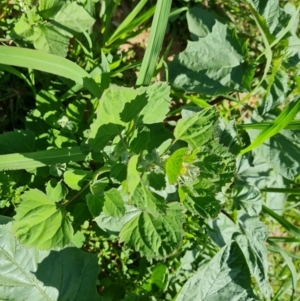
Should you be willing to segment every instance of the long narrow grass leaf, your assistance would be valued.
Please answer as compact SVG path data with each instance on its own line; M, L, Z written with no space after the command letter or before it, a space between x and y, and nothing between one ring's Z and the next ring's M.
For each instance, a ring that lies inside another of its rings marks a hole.
M300 109L300 95L293 100L293 101L288 104L280 114L274 121L273 124L264 129L249 146L242 150L239 154L240 155L244 154L250 151L264 143L265 141L275 135L286 127L299 111Z
M51 149L47 150L28 153L17 153L4 155L0 155L0 171L5 170L10 170L31 169L49 165L61 163L66 163L72 161L80 161L84 160L86 156L83 152L80 146L76 147L70 147L58 149Z
M100 97L101 93L101 89L99 87L90 76L86 71L79 66L72 62L64 58L54 55L35 50L16 47L4 46L0 46L0 64L15 66L21 67L30 68L57 75L70 79L83 86L88 90L96 97Z
M263 205L262 207L262 211L267 214L271 216L273 218L280 224L290 233L294 236L298 238L300 238L300 229L295 226L288 221L283 217L274 212L273 210Z
M156 63L160 52L167 25L171 6L171 0L158 0L153 20L151 27L151 30L148 43L145 54L140 71L136 84L138 86L144 85L145 86L149 85L150 83L156 67Z
M291 273L292 286L293 292L292 297L294 294L295 290L297 286L297 274L296 269L293 263L293 262L286 252L275 243L273 241L269 240L266 241L281 255L285 262Z
M240 124L237 125L238 128L246 130L251 129L263 130L270 126L271 126L275 123L273 122L261 122L259 123ZM300 120L292 120L286 125L285 129L294 130L300 130Z

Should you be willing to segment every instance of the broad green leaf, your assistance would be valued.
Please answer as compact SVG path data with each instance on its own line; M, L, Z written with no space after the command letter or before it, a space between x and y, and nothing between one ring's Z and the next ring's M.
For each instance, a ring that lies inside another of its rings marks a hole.
M22 67L26 68L30 68L57 75L70 79L74 81L78 84L83 86L87 89L96 97L100 97L102 92L100 88L85 70L79 66L72 62L68 60L58 56L42 52L35 50L9 46L0 46L0 64Z
M125 164L121 163L114 163L111 167L110 174L110 178L119 182L124 182L122 181L126 180L127 170L127 166Z
M167 159L165 167L168 180L170 184L174 184L177 180L180 175L185 173L184 159L186 155L187 151L187 148L180 148L171 154L169 158Z
M86 199L87 205L89 209L89 210L93 217L99 216L101 214L103 206L104 200L104 198L98 195L94 195L90 193L86 195Z
M127 186L128 192L131 196L134 192L134 191L140 182L140 176L137 170L137 166L139 157L138 155L133 155L130 159L127 168Z
M27 129L25 130L16 130L13 132L7 132L0 135L0 154L7 154L21 152L31 152L35 150L35 136L33 132Z
M69 45L69 37L66 37L60 29L56 27L54 27L56 26L39 24L35 29L36 38L33 40L33 44L36 49L45 52L54 54L62 57L66 57L68 51Z
M161 263L157 263L151 270L151 276L142 286L142 288L149 292L153 292L154 293L159 291L163 292L166 288L168 284L169 280L169 274L167 266Z
M147 179L149 183L150 186L156 190L161 190L165 188L166 187L166 183L165 174L161 173L158 173L153 171L148 174L147 175Z
M51 180L47 182L46 188L46 192L47 196L55 202L58 202L65 198L68 192L68 190L66 186L62 183L62 181L57 182L55 179L51 179Z
M104 197L105 201L103 205L103 210L104 214L117 218L124 216L126 209L124 203L124 201L121 194L117 189L113 188L112 188L104 193Z
M28 247L34 247L40 250L44 250L56 247L62 247L69 243L72 238L73 230L70 222L66 214L64 207L48 198L44 193L36 189L32 189L22 194L22 202L16 209L15 221L13 225L13 233L20 241L22 243Z
M189 117L179 120L174 130L174 135L176 139L185 141L194 147L198 147L205 144L208 141L212 139L215 133L216 129L217 114L214 108L208 108L193 115Z
M296 115L299 112L300 108L300 96L294 98L292 102L289 103L271 125L267 127L263 130L261 132L251 144L240 152L240 155L244 154L256 148L262 144L267 140L275 135L285 128L289 123Z
M160 214L165 212L165 205L166 207L165 201L162 197L156 194L151 192L144 184L140 183L136 186L136 187L131 198L131 204L138 208L142 211L151 214L157 217L159 213Z
M236 235L235 239L244 255L251 274L256 280L262 294L265 298L270 299L272 294L272 289L269 282L268 267L269 266L267 257L268 253L266 246L267 237L269 233L265 225L261 222L260 222L258 217L251 217L245 214L240 217L239 222L243 235Z
M5 155L0 155L0 170L9 170L28 169L32 169L49 165L62 163L66 163L72 161L83 161L87 155L82 152L81 147L65 147L67 148L55 149L51 149L44 151L40 151L28 153L18 154L20 153Z
M154 216L145 212L140 213L126 223L123 227L120 233L120 241L140 252L143 255L149 258L156 258L156 259L168 257L174 252L181 242L183 233L182 225L184 221L181 207L179 203L169 203L165 215Z
M152 124L147 126L150 130L150 139L148 145L148 150L150 154L154 149L155 149L159 150L161 146L167 142L167 143L174 139L173 134L168 130L165 127L162 123L158 123L156 124ZM162 154L162 152L159 153ZM171 144L170 142L169 145Z
M182 288L175 300L178 301L211 301L220 300L243 301L259 301L255 296L251 287L251 276L243 254L236 242L232 242L231 244L227 245L219 251L207 265L188 280Z
M262 197L260 191L257 187L248 185L246 184L242 184L244 185L234 185L234 187L232 193L232 198L234 202L237 209L239 210L241 209L250 216L258 216L260 213L262 209Z
M43 18L47 19L52 17L61 9L64 4L64 1L60 0L39 0L38 5L38 12Z
M67 170L64 174L64 181L71 189L76 190L80 190L84 185L84 179L89 173L88 171L80 170L74 169L76 170Z
M0 282L1 300L8 300L21 301L25 300L38 301L42 300L49 301L59 301L66 300L81 301L85 300L98 301L100 299L96 291L96 280L99 268L96 256L80 250L74 247L70 247L48 251L41 251L23 246L11 233L11 222L4 225L0 226L0 259L1 263L0 278ZM49 228L44 231L45 236Z
M12 31L12 34L13 38L16 34L16 38L25 38L30 37L33 33L34 32L32 26L25 20L21 18L14 24L14 27Z
M189 41L186 49L174 58L174 59L169 65L169 77L172 85L187 92L198 93L212 95L223 94L234 91L244 91L243 82L243 77L246 77L248 72L242 49L235 37L227 30L227 26L216 20L212 28L212 31L204 37L199 38L197 41Z
M166 117L167 113L169 112L169 108L171 104L170 91L170 86L163 82L157 82L147 87L141 87L136 90L140 92L147 94L148 100L147 104L144 107L140 113L143 123L148 124L158 123L163 121Z
M206 36L212 32L212 29L216 22L216 15L213 13L207 10L203 9L199 6L194 6L196 7L191 7L187 12L186 16L188 24L188 28L190 32L193 39L194 40L198 40L198 38L201 38Z
M129 146L130 150L134 153L138 153L142 151L143 150L147 149L147 146L150 138L149 129L146 127L141 127L143 128L139 128L134 132L129 144Z
M135 207L129 205L125 205L126 211L124 215L120 217L114 217L107 215L103 212L101 212L101 214L95 218L94 219L94 220L100 228L107 232L114 233L112 234L118 235L124 225L133 218L141 213L141 211Z
M83 7L79 5L75 2L71 2L67 1L64 5L57 13L54 17L54 21L58 23L60 25L67 28L77 32L82 32L88 29L93 25L95 21Z
M97 180L93 182L90 186L91 192L95 195L103 196L102 195L104 194L104 190L107 186L109 183L109 179L107 177L103 177L103 178Z

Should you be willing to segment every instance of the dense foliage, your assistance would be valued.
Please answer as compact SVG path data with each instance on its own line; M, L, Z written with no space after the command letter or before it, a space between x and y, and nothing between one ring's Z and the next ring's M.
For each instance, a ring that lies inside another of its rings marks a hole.
M216 1L161 0L155 1L72 0L6 1L0 3L0 115L0 300L79 300L125 301L152 300L199 301L228 300L300 300L298 251L300 239L299 216L300 135L299 111L300 107L300 40L298 30L300 3L274 0ZM147 46L135 41L141 36L147 39Z

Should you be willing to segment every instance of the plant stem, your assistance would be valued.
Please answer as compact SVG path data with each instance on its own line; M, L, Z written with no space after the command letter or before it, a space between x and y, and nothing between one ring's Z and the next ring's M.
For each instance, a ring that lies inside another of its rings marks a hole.
M265 188L260 190L263 192L267 192L284 193L288 193L296 195L300 195L300 188L279 188L269 187L271 188Z

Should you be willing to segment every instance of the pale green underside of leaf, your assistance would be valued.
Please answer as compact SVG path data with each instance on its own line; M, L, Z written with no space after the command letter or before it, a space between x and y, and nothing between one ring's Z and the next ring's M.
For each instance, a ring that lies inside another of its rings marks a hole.
M82 151L80 147L67 147L69 148L53 149L28 153L19 154L19 153L16 154L0 155L0 170L9 170L28 169L32 169L49 165L61 163L66 163L72 161L81 161L85 159L86 155Z
M171 84L176 87L188 92L198 93L212 95L244 90L242 82L243 78L247 71L241 48L233 36L231 36L227 29L227 26L216 20L209 33L205 36L200 38L196 41L189 41L186 49L174 58L174 59L169 65L169 75ZM197 32L197 30L192 31Z
M182 208L179 203L170 203L166 211L165 215L154 216L145 212L142 212L127 222L123 227L120 233L120 241L140 252L143 255L150 258L164 258L170 256L181 243L183 232L182 225L184 220L182 212Z
M101 93L101 89L84 69L72 62L64 58L55 55L42 52L35 50L9 46L0 46L0 64L15 66L34 69L68 78L83 86L87 89L96 97L100 97Z
M57 249L49 251L39 251L33 248L29 249L21 244L11 235L11 222L0 226L0 259L1 263L0 276L0 299L4 300L25 301L23 300L38 301L60 301L64 300L81 301L99 301L99 297L96 292L96 280L99 269L96 256L82 251L74 247L70 247L63 249Z
M236 243L232 242L231 244L227 245L217 253L204 269L192 276L184 285L176 299L176 301L212 301L219 300L242 301L259 301L255 297L252 290L249 270L245 261L245 259L240 249Z
M22 202L16 209L15 221L13 225L13 233L20 241L20 242L28 247L34 247L40 250L44 250L56 247L62 247L68 244L72 240L73 230L71 224L67 217L64 208L50 199L42 192L36 189L32 189L25 192L22 196Z

